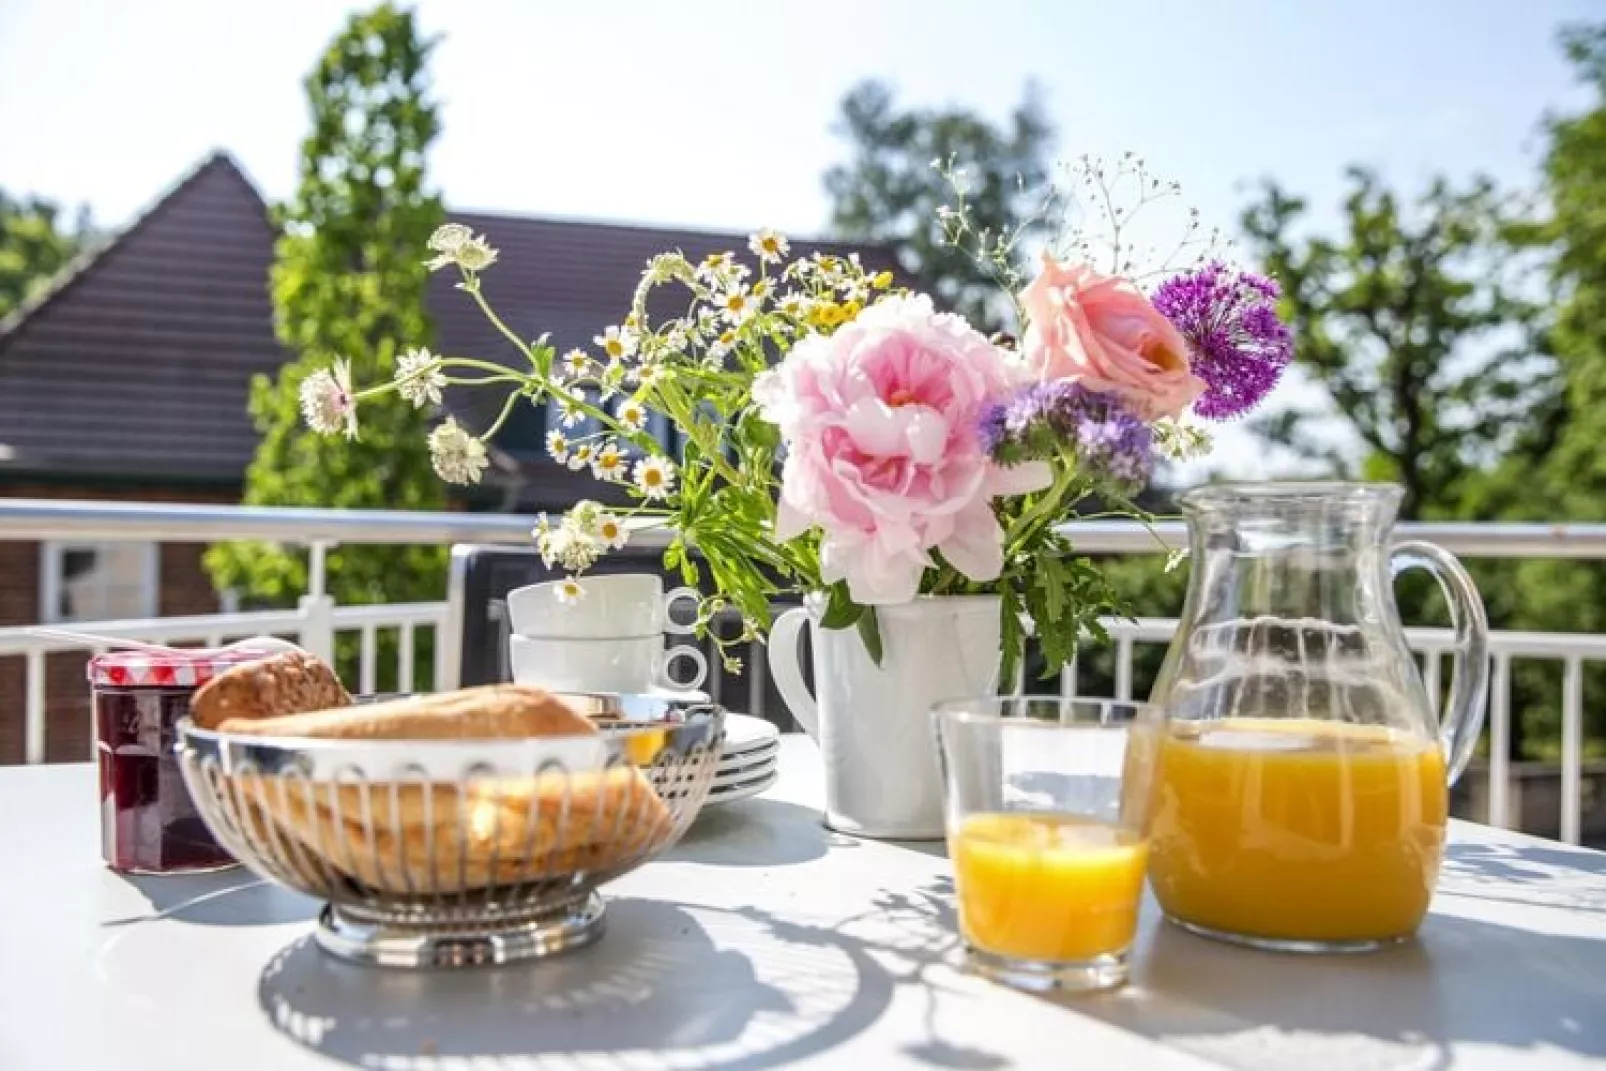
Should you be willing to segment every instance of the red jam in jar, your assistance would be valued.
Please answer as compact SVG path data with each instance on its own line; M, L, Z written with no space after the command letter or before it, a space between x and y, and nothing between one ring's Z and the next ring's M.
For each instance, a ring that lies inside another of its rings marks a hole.
M190 699L199 686L228 667L264 657L261 651L214 651L170 654L124 651L97 656L90 663L100 787L103 859L115 870L139 873L172 873L211 870L236 865L234 858L213 839L190 796L175 753L177 722L190 713Z

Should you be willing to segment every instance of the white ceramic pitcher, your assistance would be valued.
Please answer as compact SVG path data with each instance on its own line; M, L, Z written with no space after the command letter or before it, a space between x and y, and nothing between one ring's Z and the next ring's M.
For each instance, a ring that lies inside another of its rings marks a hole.
M825 602L817 596L779 616L769 639L769 665L778 689L794 716L818 742L824 759L826 783L826 824L840 832L883 839L940 839L943 835L942 794L931 709L940 700L996 694L1001 650L1000 600L993 596L921 597L909 603L875 608L884 650L880 667L873 662L857 629L823 629L819 624ZM811 695L800 667L800 642L804 626L812 625L813 672L818 695Z

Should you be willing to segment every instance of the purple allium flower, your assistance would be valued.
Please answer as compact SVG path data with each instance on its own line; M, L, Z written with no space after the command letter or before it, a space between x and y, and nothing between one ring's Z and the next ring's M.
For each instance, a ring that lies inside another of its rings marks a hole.
M1113 394L1099 393L1072 382L1058 381L1027 386L1009 400L989 408L980 425L980 439L988 452L1003 461L1011 448L1038 449L1046 437L1049 450L1072 445L1088 475L1125 486L1140 486L1146 482L1154 466L1154 443L1152 429Z
M1280 290L1275 281L1256 274L1233 270L1217 260L1198 270L1168 279L1155 292L1152 302L1178 329L1189 345L1192 371L1206 382L1207 389L1194 405L1195 411L1207 419L1226 420L1241 416L1258 404L1276 384L1292 356L1292 333L1275 312Z

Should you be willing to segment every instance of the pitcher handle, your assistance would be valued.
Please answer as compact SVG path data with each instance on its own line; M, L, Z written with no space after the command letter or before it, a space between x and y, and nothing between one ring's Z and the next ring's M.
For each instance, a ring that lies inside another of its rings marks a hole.
M779 616L772 625L767 647L768 663L772 677L783 700L793 715L811 737L818 739L818 716L816 702L809 689L801 668L801 635L811 617L804 607L792 607Z
M1447 779L1453 786L1471 758L1482 730L1486 710L1490 667L1487 620L1482 600L1469 574L1454 555L1432 543L1417 541L1396 543L1389 558L1393 577L1413 568L1424 569L1434 577L1446 597L1456 642L1453 657L1451 682L1446 714L1441 720L1440 733L1448 764Z

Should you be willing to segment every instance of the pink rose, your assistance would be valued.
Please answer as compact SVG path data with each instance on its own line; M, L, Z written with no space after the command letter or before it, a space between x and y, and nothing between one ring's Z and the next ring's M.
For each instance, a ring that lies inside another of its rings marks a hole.
M1084 264L1062 265L1045 252L1041 272L1019 295L1030 320L1022 342L1026 362L1041 380L1072 380L1098 392L1116 393L1144 419L1179 416L1205 389L1205 382L1190 372L1185 341L1169 320L1130 282L1119 277L1102 275Z
M933 547L960 572L980 583L998 578L1003 565L1003 533L990 506L994 496L1037 490L1051 482L1048 466L1038 463L1001 468L983 450L976 425L985 405L1009 393L1011 383L1003 354L959 317L935 312L928 297L886 297L830 336L812 335L800 341L776 368L760 376L753 393L767 419L777 424L789 449L783 469L776 536L788 540L818 525L822 532L821 577L828 584L845 579L855 601L865 605L906 603L917 594L923 571L933 566Z

